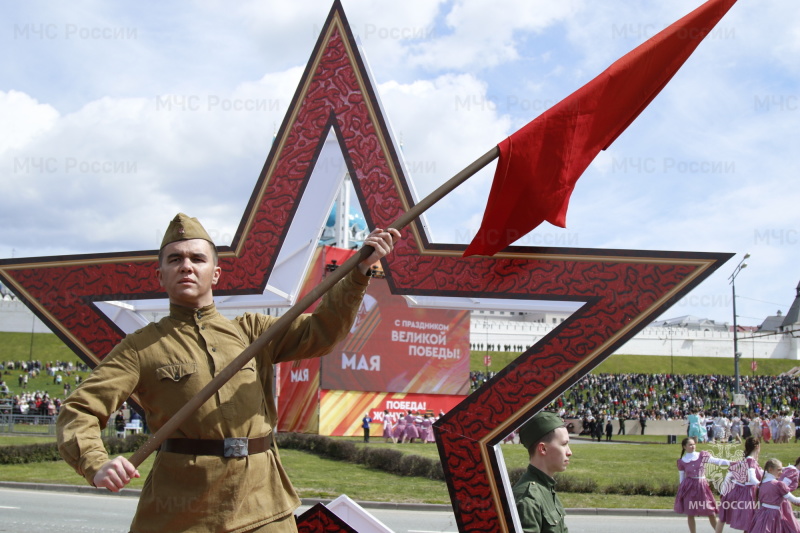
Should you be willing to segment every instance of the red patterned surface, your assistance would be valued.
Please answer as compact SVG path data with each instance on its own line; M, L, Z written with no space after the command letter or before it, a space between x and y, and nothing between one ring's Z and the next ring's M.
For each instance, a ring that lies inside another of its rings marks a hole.
M297 525L298 533L334 533L338 532L351 533L356 533L356 531L323 505L318 503L297 518Z
M460 531L500 531L509 529L509 506L499 480L499 468L488 453L489 448L535 413L712 272L731 255L725 254L691 254L627 251L511 248L492 258L460 258L463 246L429 244L420 230L406 232L384 267L392 292L403 294L587 301L576 314L440 420L434 427ZM336 131L366 218L371 226L386 227L403 213L408 188L372 89L339 4L335 4L274 145L231 249L221 249L223 273L217 295L262 293L329 127ZM92 307L92 301L164 297L154 277L156 251L0 261L0 278L90 365L102 359L121 338L121 332ZM313 527L302 531L329 531ZM164 225L172 215L166 212Z

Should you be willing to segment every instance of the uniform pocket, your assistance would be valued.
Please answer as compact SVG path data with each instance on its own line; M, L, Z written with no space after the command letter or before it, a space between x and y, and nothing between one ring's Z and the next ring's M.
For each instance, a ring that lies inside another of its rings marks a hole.
M563 517L559 511L554 507L545 506L542 510L543 521L551 526L556 526L561 523Z
M255 361L250 360L218 390L219 406L224 418L231 420L241 419L242 413L256 410L262 402L263 392L259 378Z
M168 379L178 383L183 377L193 374L197 371L197 363L186 363L184 364L179 364L167 365L156 369L156 377L160 380Z

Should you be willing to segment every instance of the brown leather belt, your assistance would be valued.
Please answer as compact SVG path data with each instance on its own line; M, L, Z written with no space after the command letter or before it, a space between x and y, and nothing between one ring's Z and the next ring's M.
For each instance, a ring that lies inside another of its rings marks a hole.
M209 455L225 457L243 457L268 451L272 443L272 434L263 437L250 439L246 438L206 439L194 439L178 438L166 439L160 447L160 451L192 455Z

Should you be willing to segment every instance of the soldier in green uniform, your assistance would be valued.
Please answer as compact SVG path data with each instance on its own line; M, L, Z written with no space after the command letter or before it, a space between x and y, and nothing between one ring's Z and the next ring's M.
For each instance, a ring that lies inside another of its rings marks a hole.
M143 489L131 528L131 533L196 531L277 533L296 531L293 511L301 503L282 466L271 436L277 420L273 384L273 363L326 355L347 334L354 320L367 287L369 267L392 250L397 230L375 230L363 241L376 251L330 290L312 314L302 315L230 379L218 392L187 419L161 447ZM135 391L153 432L161 426L277 319L251 312L230 321L218 312L213 302L213 288L222 274L213 242L198 220L179 214L169 225L162 244L156 276L170 298L170 315L125 337L63 405L57 424L59 449L65 460L92 485L117 492L140 473L123 455L110 460L100 439L100 430L122 403Z
M567 533L568 529L565 524L565 511L554 489L555 481L553 477L555 473L566 470L572 453L569 447L569 435L562 419L551 412L539 412L519 429L520 442L529 450L529 464L526 471L513 488L513 493L522 528L524 533Z

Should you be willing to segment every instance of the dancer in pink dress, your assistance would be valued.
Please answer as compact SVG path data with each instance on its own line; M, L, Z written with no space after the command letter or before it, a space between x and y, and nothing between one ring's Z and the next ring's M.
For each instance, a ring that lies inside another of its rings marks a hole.
M383 431L382 435L387 443L391 440L395 444L397 440L394 435L393 428L394 430L394 425L392 421L392 417L388 410L384 410L383 419Z
M428 434L423 442L431 442L436 443L436 438L433 434L433 424L437 420L431 415L425 415L425 420L427 420L429 425L428 426ZM423 419L422 424L425 425L425 421Z
M678 513L687 515L690 533L696 533L695 516L707 516L712 527L716 528L717 522L716 518L717 508L716 502L705 476L705 464L709 463L724 466L730 466L730 461L715 458L707 451L697 452L695 438L687 437L682 440L682 456L677 460L680 482L673 510Z
M780 479L789 489L792 492L797 489L800 476L800 472L797 467L800 463L800 457L798 457L794 465L790 465L784 468L780 475ZM791 505L785 498L781 504L781 512L785 520L792 529L792 533L800 533L800 525L794 515Z
M432 427L434 420L433 418L430 418L431 427L429 428L426 440L423 442L433 443L437 442L436 441L434 431Z
M776 477L781 475L782 465L778 459L769 459L765 465L765 475L758 489L759 507L755 513L748 533L792 533L797 524L786 520L781 511L782 502L787 499L795 505L800 505L800 499L793 496L790 491L788 486Z
M393 435L395 442L403 442L405 433L406 423L406 419L401 415L398 420L393 429Z
M429 414L425 413L420 424L420 439L422 443L431 442L435 442L432 429L433 421Z
M424 423L426 419L427 415L422 416L416 415L415 421L418 431L420 442L425 443L427 436L427 431L429 426Z
M403 442L409 441L407 442L413 443L415 439L419 439L419 433L418 428L416 424L416 415L412 411L408 411L408 414L405 418L406 424L403 438Z
M744 460L731 465L728 475L732 477L733 488L721 497L719 517L715 532L721 533L726 523L733 529L746 531L751 524L756 505L756 488L763 476L763 472L758 464L758 460L760 449L760 439L750 436L745 441Z

